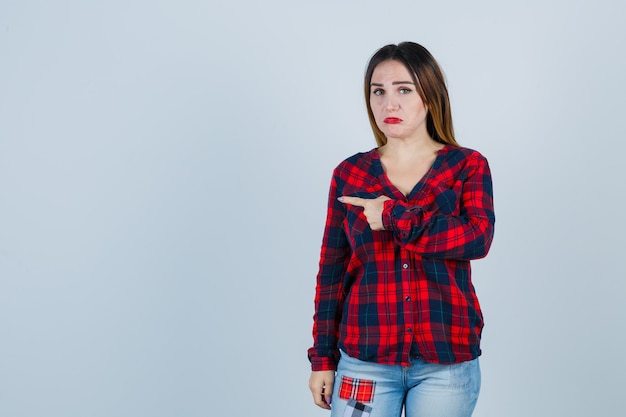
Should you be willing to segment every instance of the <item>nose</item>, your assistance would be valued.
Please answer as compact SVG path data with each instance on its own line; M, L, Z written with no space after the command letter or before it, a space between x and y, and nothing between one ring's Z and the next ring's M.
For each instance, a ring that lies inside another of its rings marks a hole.
M385 98L387 98L386 103L386 108L389 112L398 110L399 106L399 104L397 100L393 97L390 95L389 95Z

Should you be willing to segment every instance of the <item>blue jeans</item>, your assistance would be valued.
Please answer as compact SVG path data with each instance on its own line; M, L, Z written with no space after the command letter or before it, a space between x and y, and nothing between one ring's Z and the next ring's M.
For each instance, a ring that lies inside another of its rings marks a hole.
M447 365L429 363L417 358L407 367L392 365L384 365L361 361L342 352L336 375L331 406L331 417L400 417L404 406L406 417L470 417L477 401L480 388L481 379L478 359L457 364Z

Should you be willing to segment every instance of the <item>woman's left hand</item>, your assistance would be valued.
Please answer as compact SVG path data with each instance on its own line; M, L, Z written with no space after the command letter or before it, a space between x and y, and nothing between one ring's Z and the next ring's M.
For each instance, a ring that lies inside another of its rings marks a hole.
M392 198L383 195L373 199L367 199L356 197L346 196L342 196L338 198L340 202L364 208L364 212L371 229L375 231L384 230L382 219L382 214L384 207L384 202Z

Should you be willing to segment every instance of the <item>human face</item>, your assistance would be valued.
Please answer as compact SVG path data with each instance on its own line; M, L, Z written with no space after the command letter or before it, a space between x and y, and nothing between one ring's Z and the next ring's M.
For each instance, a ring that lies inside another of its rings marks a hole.
M371 91L369 101L378 128L386 135L387 139L417 139L428 136L426 124L427 109L422 100L407 68L401 62L391 60L382 62L376 66L372 74L371 85Z

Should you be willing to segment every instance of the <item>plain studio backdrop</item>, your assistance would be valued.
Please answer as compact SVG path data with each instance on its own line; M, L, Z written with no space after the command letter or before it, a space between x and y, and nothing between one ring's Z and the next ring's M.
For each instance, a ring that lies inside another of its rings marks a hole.
M409 39L425 45L439 61L448 79L457 136L462 145L479 150L489 159L493 172L497 221L495 240L489 257L474 263L474 281L486 318L481 361L483 385L475 417L624 415L626 285L623 166L626 99L625 11L622 1L338 1L77 1L0 1L0 417L328 416L314 405L307 387L315 279L331 170L345 157L375 147L362 98L362 77L369 57L380 46Z

